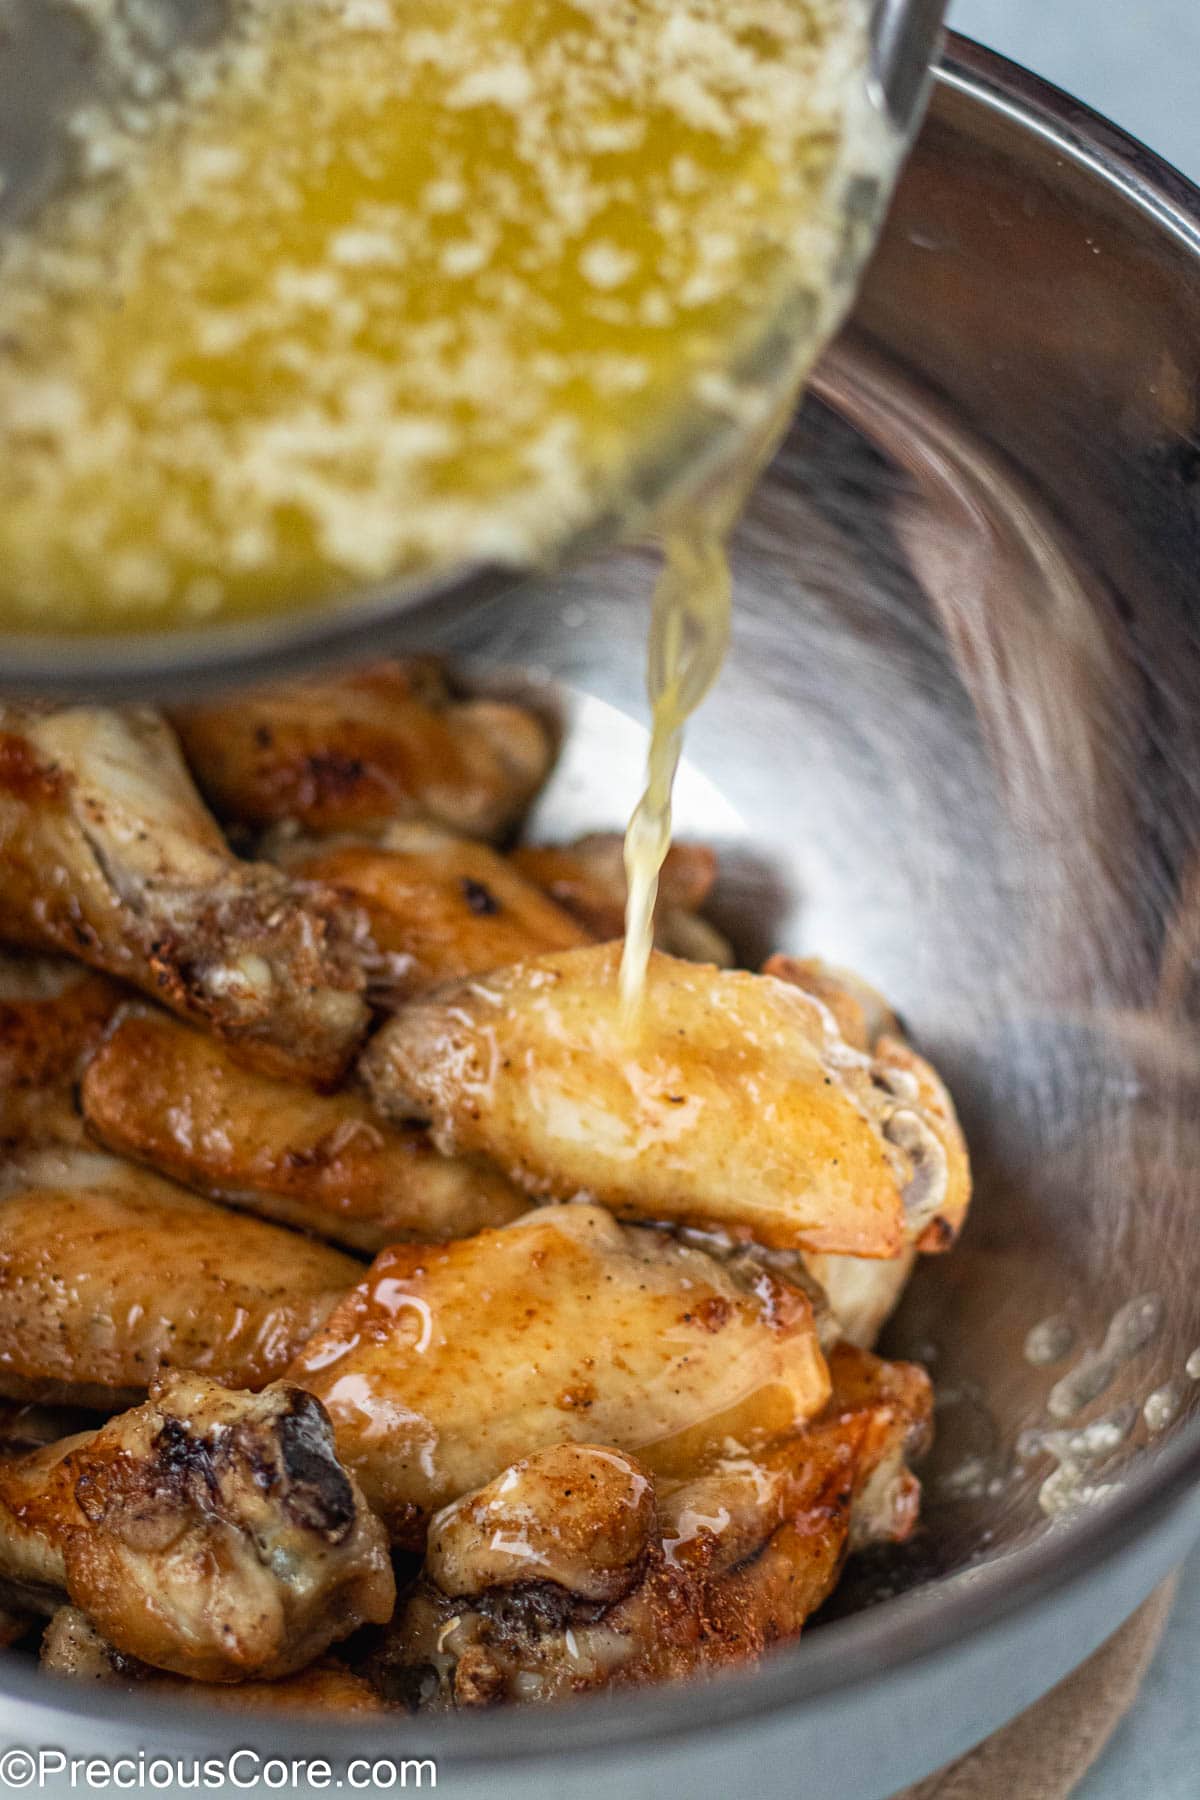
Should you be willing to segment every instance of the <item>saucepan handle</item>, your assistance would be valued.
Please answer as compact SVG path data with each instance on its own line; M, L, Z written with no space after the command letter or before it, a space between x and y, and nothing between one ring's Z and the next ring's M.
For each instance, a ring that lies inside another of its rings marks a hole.
M872 48L870 78L875 97L899 129L907 135L920 121L929 88L933 65L948 0L877 0L872 22Z

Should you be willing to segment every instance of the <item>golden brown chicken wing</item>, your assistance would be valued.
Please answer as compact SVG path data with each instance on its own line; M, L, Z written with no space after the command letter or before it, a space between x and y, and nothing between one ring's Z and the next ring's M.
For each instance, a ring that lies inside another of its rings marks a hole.
M89 1618L74 1606L62 1605L46 1625L39 1662L45 1672L66 1678L158 1694L173 1701L196 1702L234 1710L297 1713L307 1716L331 1714L355 1715L387 1713L388 1707L363 1677L328 1657L292 1675L274 1681L247 1681L229 1686L168 1675L118 1651L104 1639Z
M84 1063L99 1042L122 997L119 986L71 962L54 958L8 956L0 951L0 1144L13 1145L79 1141L83 1133L74 1094Z
M806 1269L819 1284L846 1340L861 1347L871 1348L901 1297L917 1258L917 1243L910 1243L898 1256L883 1260L805 1252ZM800 959L776 954L764 966L763 972L798 987L829 1007L845 1040L856 1050L884 1058L897 1068L895 1048L907 1049L900 1023L881 995L856 976L814 958ZM961 1227L970 1197L970 1179L965 1147L940 1083L925 1083L920 1097L947 1157L947 1179L939 1213L919 1230L918 1241L921 1250L946 1250ZM914 1058L913 1063L926 1074L929 1066ZM903 1083L899 1073L888 1078Z
M882 1538L903 1539L913 1527L917 1488L903 1461L924 1445L930 1412L929 1384L916 1368L859 1362L848 1350L835 1358L835 1392L825 1414L807 1430L753 1456L733 1451L690 1482L668 1482L609 1445L556 1446L529 1456L433 1518L423 1578L402 1604L370 1671L383 1691L414 1708L437 1710L512 1701L542 1701L590 1690L692 1676L744 1661L797 1634L835 1582L848 1547Z
M829 1388L807 1297L760 1268L744 1286L729 1269L662 1232L624 1228L600 1208L578 1205L546 1208L502 1229L444 1246L390 1248L297 1356L289 1376L321 1397L333 1420L340 1453L400 1542L420 1545L430 1511L488 1481L512 1460L558 1441L598 1437L636 1453L658 1471L688 1470L729 1436L757 1444L795 1429L824 1405Z
M0 1590L6 1603L49 1614L58 1607L66 1586L66 1567L58 1525L66 1489L62 1466L69 1453L90 1443L95 1433L89 1429L0 1464Z
M441 1240L504 1223L528 1209L528 1200L496 1170L481 1162L441 1156L423 1128L388 1126L362 1097L344 1091L329 1095L241 1068L222 1045L160 1012L128 1011L93 1058L81 1088L87 1126L106 1146L218 1200L369 1253L402 1239Z
M114 1158L82 1150L36 1152L14 1159L0 1171L0 1394L20 1400L112 1407L140 1398L160 1368L191 1367L241 1387L259 1387L277 1376L361 1273L361 1266L336 1250L264 1222L227 1211Z
M368 1022L355 943L362 924L347 904L292 880L273 866L237 861L199 799L168 727L150 710L116 711L85 707L42 708L0 704L0 936L25 947L63 951L135 985L226 1039L262 1067L315 1080L337 1079Z
M373 951L366 962L373 999L392 1007L441 983L545 953L591 943L589 932L489 846L420 827L386 835L386 847L341 843L289 862L299 875L350 895L367 915ZM392 847L405 840L407 848Z
M383 1623L392 1613L395 1589L385 1534L336 1456L328 1417L309 1393L280 1382L258 1395L236 1393L195 1374L174 1374L155 1383L148 1401L94 1432L15 1467L0 1465L0 1569L12 1579L28 1579L31 1536L44 1544L42 1576L61 1588L119 1654L177 1674L212 1682L278 1678L303 1667L365 1622Z
M220 817L260 827L292 819L311 832L362 831L402 818L427 818L471 836L500 837L516 822L548 774L553 748L545 726L526 708L498 700L454 700L436 663L416 659L274 688L179 712L174 719L200 786Z
M870 1054L881 1037L887 1036L900 1038L904 1035L898 1020L882 995L854 973L831 965L818 957L798 958L783 954L774 954L764 963L762 972L800 988L825 1005L832 1014L843 1037L855 1050Z
M562 846L519 846L510 860L525 877L543 888L601 942L624 937L627 889L623 838L618 833L594 833ZM672 843L660 874L655 919L655 946L670 954L729 968L735 960L727 940L699 913L715 882L718 867L716 853L707 846L690 843Z
M631 1024L623 1015L617 980L619 946L600 946L542 958L444 989L405 1008L370 1044L361 1066L377 1106L389 1118L425 1117L445 1151L487 1154L532 1194L565 1198L582 1191L622 1216L720 1225L774 1246L880 1258L897 1256L908 1241L924 1238L962 1215L969 1180L965 1153L949 1099L933 1071L897 1040L882 1040L873 1059L846 1044L829 1009L803 991L769 976L721 971L652 953L640 1016Z

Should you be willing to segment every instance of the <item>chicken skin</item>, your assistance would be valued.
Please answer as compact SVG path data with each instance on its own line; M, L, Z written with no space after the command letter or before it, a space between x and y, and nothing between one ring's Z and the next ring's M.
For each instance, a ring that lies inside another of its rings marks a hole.
M490 1480L513 1460L556 1442L599 1437L637 1455L659 1473L687 1472L731 1437L755 1445L793 1431L826 1403L829 1382L806 1295L759 1268L745 1285L724 1265L658 1231L623 1228L602 1208L575 1205L544 1208L507 1227L445 1246L390 1248L299 1353L288 1375L322 1399L334 1424L340 1454L400 1543L419 1548L430 1512Z
M158 1669L210 1683L280 1678L302 1668L365 1622L384 1623L391 1615L396 1593L385 1535L335 1453L329 1419L311 1395L281 1382L256 1395L234 1392L190 1372L160 1378L146 1403L111 1420L99 1430L13 1467L0 1467L0 1573L24 1581L34 1566L28 1540L44 1545L40 1577L64 1591L116 1651Z
M48 708L2 704L0 708L0 935L25 948L66 952L141 989L235 1045L243 1056L275 1072L329 1082L341 1075L368 1021L356 944L362 922L347 903L297 883L272 866L236 860L196 793L171 733L159 717L148 709Z
M108 1410L142 1397L156 1373L166 1367L191 1367L240 1387L260 1387L277 1377L361 1272L361 1265L335 1250L258 1220L234 1214L114 1158L79 1150L33 1152L13 1160L0 1171L0 1396L49 1404L67 1402Z
M561 907L579 920L599 941L610 941L624 936L627 889L623 838L618 833L594 833L563 846L520 846L512 854L512 863L525 877L547 891ZM715 852L705 845L673 842L660 873L654 935L655 946L669 954L722 967L733 966L733 950L720 933L699 914L716 880L718 866Z
M618 983L627 893L620 836L511 849L518 825L553 764L554 732L528 706L461 695L434 659L414 658L184 708L170 725L156 711L0 701L0 1645L38 1638L48 1674L178 1701L330 1717L481 1708L716 1674L797 1636L856 1550L912 1532L921 1494L909 1462L927 1445L933 1401L924 1372L869 1353L919 1254L950 1248L970 1205L970 1164L951 1098L881 996L851 973L782 955L751 974L702 915L718 873L713 849L675 844L662 871L645 993L631 1018Z
M389 1008L442 983L550 952L592 943L589 931L489 846L421 828L386 835L386 848L342 843L290 863L302 877L349 894L367 915L373 951L367 964L372 998ZM407 839L408 848L392 847Z
M36 957L16 958L0 953L0 1145L12 1146L80 1141L82 1129L74 1092L87 1057L94 1050L123 996L119 986L64 959Z
M423 1577L402 1604L370 1671L382 1691L416 1709L438 1711L510 1701L539 1701L714 1672L795 1636L835 1583L847 1549L882 1539L902 1540L913 1528L919 1491L904 1462L927 1438L931 1406L928 1380L912 1366L880 1364L846 1349L834 1358L834 1393L823 1416L806 1430L756 1455L730 1454L688 1482L659 1479L627 1454L605 1444L555 1446L523 1458L480 1491L449 1505L432 1520Z
M428 819L466 835L498 839L517 822L549 771L554 747L544 726L527 708L495 700L454 700L436 663L416 658L257 692L176 713L174 721L199 784L220 818L260 828L291 819L310 832L367 832L403 817Z
M345 1091L327 1095L241 1068L222 1045L160 1012L127 1011L93 1058L81 1087L87 1127L106 1146L212 1198L368 1253L404 1239L442 1240L505 1223L528 1209L528 1200L499 1173L483 1164L440 1155L423 1128L388 1126L361 1096Z
M66 1567L61 1538L55 1526L65 1490L62 1466L71 1451L88 1446L95 1433L90 1429L36 1449L19 1458L0 1461L0 1592L5 1604L51 1614L59 1604L66 1587Z
M386 1118L426 1118L446 1153L485 1153L531 1194L561 1199L583 1192L620 1216L724 1227L774 1247L878 1258L897 1257L910 1242L945 1248L965 1208L969 1185L966 1155L951 1103L934 1072L897 1039L881 1039L872 1058L845 1042L828 1007L802 990L771 976L722 971L652 953L639 1019L625 1021L617 983L619 946L601 946L544 957L440 990L400 1012L369 1045L361 1066L375 1103Z
M808 1252L805 1257L806 1268L820 1286L846 1340L870 1349L900 1299L916 1261L917 1245L911 1243L895 1258L880 1260ZM775 955L765 963L763 972L804 990L830 1009L846 1042L865 1055L894 1057L895 1046L907 1049L900 1023L881 995L852 973L831 967L819 959ZM939 1133L949 1161L948 1180L939 1213L918 1239L921 1250L943 1250L961 1227L971 1192L965 1147L952 1125L940 1084L924 1084L922 1103L941 1116ZM927 1066L914 1058L914 1066L927 1073Z
M305 1715L336 1714L357 1716L386 1713L389 1709L364 1678L328 1657L294 1674L275 1681L251 1680L228 1686L168 1675L118 1651L104 1639L83 1611L66 1604L57 1610L45 1628L39 1661L44 1672L69 1679L161 1695L166 1699L197 1702L240 1711L263 1711Z

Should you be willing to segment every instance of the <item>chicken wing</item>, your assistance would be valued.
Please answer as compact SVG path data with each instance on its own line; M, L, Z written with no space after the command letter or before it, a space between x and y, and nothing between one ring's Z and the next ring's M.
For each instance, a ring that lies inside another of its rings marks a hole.
M813 1252L802 1252L806 1269L818 1286L843 1338L862 1349L872 1348L901 1298L917 1260L916 1246L908 1246L896 1257L881 1259L829 1255Z
M793 1430L823 1406L829 1389L807 1296L761 1269L745 1287L721 1264L661 1232L623 1228L603 1209L575 1204L536 1211L512 1225L443 1247L389 1248L297 1356L289 1376L318 1395L331 1413L341 1455L400 1542L420 1546L429 1512L488 1481L514 1459L558 1441L598 1437L635 1452L659 1472L689 1470L729 1437L757 1444Z
M361 1265L331 1248L261 1221L234 1214L114 1158L78 1150L31 1152L0 1170L0 1396L46 1403L69 1402L106 1409L140 1398L160 1368L191 1367L241 1387L260 1387L278 1375L361 1273Z
M372 999L391 1007L444 982L546 953L591 943L588 931L488 845L422 829L407 830L408 849L392 848L397 838L389 832L385 847L343 843L300 859L291 865L305 878L349 894L367 915L373 951L367 963Z
M619 946L599 946L542 958L449 987L404 1008L370 1044L361 1067L376 1104L387 1118L427 1118L444 1151L487 1154L530 1193L564 1199L582 1191L621 1216L726 1226L772 1246L881 1258L898 1256L908 1241L948 1242L967 1202L967 1160L949 1098L932 1070L897 1040L882 1039L873 1059L846 1044L829 1009L804 991L770 976L721 971L652 953L640 1018L624 1020L617 981Z
M947 1157L947 1182L938 1213L921 1231L916 1244L909 1244L896 1258L878 1260L807 1252L805 1259L810 1274L819 1283L846 1339L862 1347L871 1347L900 1299L916 1261L917 1249L936 1251L946 1249L961 1227L971 1192L965 1147L940 1083L925 1081L921 1091L921 1102L933 1119ZM829 1007L846 1041L857 1051L884 1058L897 1068L895 1049L907 1050L900 1023L881 995L855 975L813 958L798 959L776 954L764 966L763 972L800 988ZM913 1057L914 1068L927 1078L928 1066ZM891 1075L893 1083L904 1077Z
M122 996L119 986L68 961L41 957L11 957L0 953L0 1143L14 1145L79 1141L83 1134L74 1092L85 1060L101 1037Z
M90 1443L95 1434L91 1429L34 1450L19 1458L0 1461L0 1588L5 1602L31 1611L53 1613L66 1589L66 1566L57 1522L66 1488L62 1468L69 1453Z
M93 1058L81 1088L87 1126L106 1146L213 1198L369 1253L406 1238L445 1239L507 1222L528 1209L528 1200L499 1173L485 1164L440 1155L423 1128L387 1126L361 1097L344 1091L329 1096L239 1067L224 1047L163 1013L128 1011Z
M365 1679L329 1657L283 1679L223 1685L168 1675L118 1651L104 1639L83 1611L65 1604L54 1613L43 1635L40 1663L44 1672L78 1681L101 1683L134 1691L162 1694L166 1699L198 1702L241 1711L354 1715L385 1713L389 1709Z
M42 1577L65 1592L118 1653L172 1673L215 1683L289 1676L366 1622L382 1623L391 1616L396 1591L384 1532L337 1458L327 1415L309 1393L280 1382L258 1395L237 1393L190 1372L159 1379L144 1404L65 1446L0 1471L0 1569L12 1579L28 1579L31 1536L44 1546Z
M529 880L546 890L562 908L573 915L601 942L624 936L627 889L623 838L617 833L594 833L563 846L522 846L513 851L511 862ZM699 913L717 877L717 857L709 847L700 844L672 843L660 874L655 919L655 945L670 954L729 968L735 959L728 941Z
M343 1071L368 1020L355 941L362 926L350 907L270 866L237 861L198 798L168 727L150 710L113 711L86 707L41 708L4 703L0 708L0 935L24 947L64 951L101 970L124 979L238 1046L243 1055L276 1072L332 1081Z
M196 778L219 816L261 828L289 818L312 832L366 830L399 818L427 818L468 835L499 838L516 822L548 774L554 748L544 725L527 708L491 699L454 700L436 664L418 658L274 688L179 712L174 718Z
M930 1414L929 1385L918 1369L853 1362L861 1353L842 1352L835 1361L835 1390L826 1414L809 1429L755 1456L732 1454L692 1481L671 1484L608 1445L556 1446L522 1459L477 1494L463 1497L433 1518L423 1578L401 1606L370 1671L382 1691L412 1707L430 1710L530 1701L714 1672L795 1636L832 1589L848 1547L907 1536L915 1520L917 1487L903 1460L923 1446Z

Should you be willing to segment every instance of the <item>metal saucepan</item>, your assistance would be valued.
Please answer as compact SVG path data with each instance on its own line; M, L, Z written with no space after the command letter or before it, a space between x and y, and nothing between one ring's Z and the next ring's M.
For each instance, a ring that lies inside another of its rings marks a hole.
M724 915L745 953L806 947L854 966L892 995L958 1095L978 1167L978 1199L962 1246L922 1268L889 1340L928 1359L940 1385L940 1443L928 1468L924 1531L906 1551L852 1572L831 1615L747 1676L546 1712L344 1729L277 1720L256 1732L273 1754L438 1756L442 1790L462 1796L801 1794L805 1800L876 1800L963 1750L1054 1683L1118 1625L1200 1534L1200 1410L1197 1245L1200 1193L1200 194L1112 128L1009 64L955 41L859 306L737 532L735 640L730 665L690 735L678 824L725 843ZM649 563L630 551L444 628L451 649L488 667L510 663L556 684L576 727L537 826L562 833L624 817L638 781ZM57 1687L11 1656L0 1661L0 1727L5 1738L103 1753L119 1744L210 1754L230 1746L230 1720Z
M528 569L464 562L423 577L409 576L336 595L320 606L222 625L97 636L0 632L0 690L41 695L119 699L194 695L196 690L419 643L431 620L458 617L529 580ZM121 0L98 10L71 0L0 0L0 231L32 213L70 171L74 158L71 117L83 102L119 103L125 78L113 69L110 39L130 55L150 84L169 88L174 57L181 46L219 40L236 14L229 0ZM844 0L867 26L859 97L847 94L847 109L883 121L853 140L854 153L838 177L843 205L841 267L845 296L874 241L896 172L921 117L946 0ZM739 429L704 405L694 405L664 427L663 442L635 459L621 496L554 553L555 565L573 563L699 486L726 466L743 441ZM783 297L777 313L757 321L730 372L752 385L786 379L808 342L810 298L798 287ZM88 28L91 15L107 22L101 34Z

